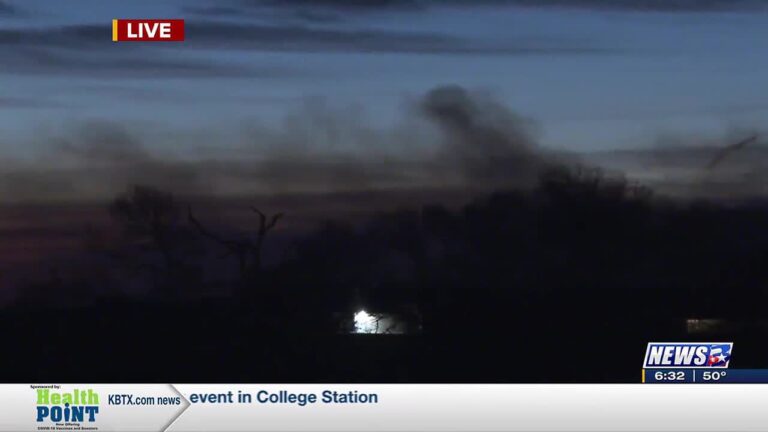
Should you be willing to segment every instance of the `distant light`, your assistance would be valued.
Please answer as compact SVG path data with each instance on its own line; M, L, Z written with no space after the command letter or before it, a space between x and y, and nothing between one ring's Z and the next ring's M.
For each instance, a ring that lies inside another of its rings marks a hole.
M354 315L355 333L377 333L378 327L378 321L377 317L369 314L365 310L361 310Z
M727 321L722 319L705 319L691 318L686 320L686 326L688 334L693 334L719 332L725 331L728 327Z

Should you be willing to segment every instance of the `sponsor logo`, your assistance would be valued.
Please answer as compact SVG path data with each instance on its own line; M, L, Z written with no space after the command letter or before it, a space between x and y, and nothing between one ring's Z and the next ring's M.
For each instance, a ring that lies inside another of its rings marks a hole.
M92 388L76 389L66 392L60 391L60 386L33 386L36 392L36 422L41 423L52 423L57 427L81 427L83 423L87 424L95 422L99 411L99 395ZM88 427L89 431L97 428Z

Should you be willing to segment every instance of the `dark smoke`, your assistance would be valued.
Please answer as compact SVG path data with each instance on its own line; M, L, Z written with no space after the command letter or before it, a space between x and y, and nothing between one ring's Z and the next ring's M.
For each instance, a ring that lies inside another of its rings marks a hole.
M470 186L497 187L529 185L536 180L547 163L538 149L533 136L533 122L518 115L489 97L470 93L460 86L442 86L434 89L427 93L421 102L421 106L425 114L443 130L445 141L442 148L444 158L461 168L465 180Z
M507 188L529 188L536 184L542 173L558 166L565 167L581 164L574 156L548 151L537 144L537 124L507 108L488 94L448 84L430 90L407 106L403 121L390 128L376 129L355 109L336 109L324 104L310 103L288 116L281 127L252 129L248 139L253 144L238 147L218 142L190 142L182 157L161 151L165 143L145 143L130 127L108 122L89 122L58 138L35 160L14 160L6 157L0 171L0 202L45 202L104 201L138 183L186 196L214 196L223 197L312 193L323 194L369 191L453 190L478 193ZM583 156L587 163L624 175L649 186L666 195L723 197L765 195L768 155L763 138L718 160L716 170L706 168L728 146L755 134L742 131L720 139L690 136L660 144L657 148ZM213 150L205 155L196 155L196 145L213 145Z
M419 118L384 130L374 128L352 110L334 110L323 104L311 104L289 116L281 129L255 129L252 147L242 148L236 157L230 156L231 146L218 145L207 157L180 157L159 152L157 145L150 146L125 126L109 122L91 122L80 126L63 138L55 138L53 146L37 160L7 164L0 171L0 198L13 201L72 201L110 198L132 184L143 184L185 195L218 195L223 196L312 192L317 193L435 187L485 189L504 187L524 187L533 184L543 168L554 163L554 157L543 153L535 143L533 122L513 112L486 94L468 91L458 85L434 88L412 104ZM190 143L189 153L194 153L194 143Z
M109 122L88 122L75 130L69 137L54 139L52 145L46 146L46 152L33 162L16 161L0 169L0 197L4 201L20 202L31 201L77 201L100 200L110 197L132 184L151 184L167 190L177 190L185 192L201 192L205 190L205 184L197 167L193 164L154 153L123 126Z

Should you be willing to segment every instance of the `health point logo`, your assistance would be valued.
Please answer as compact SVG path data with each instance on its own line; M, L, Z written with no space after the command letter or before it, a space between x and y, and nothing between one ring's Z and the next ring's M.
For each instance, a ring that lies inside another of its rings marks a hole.
M92 389L75 389L71 392L65 392L53 391L47 388L37 388L37 411L36 422L42 422L49 421L54 423L65 422L94 422L99 411L99 395Z

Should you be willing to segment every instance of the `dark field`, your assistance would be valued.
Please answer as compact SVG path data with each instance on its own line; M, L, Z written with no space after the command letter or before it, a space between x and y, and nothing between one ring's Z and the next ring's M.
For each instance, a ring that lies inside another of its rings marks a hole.
M94 252L110 257L108 271L72 276L55 273L26 288L25 295L0 313L3 381L124 382L638 382L645 346L648 341L722 340L735 342L734 367L764 367L768 362L765 346L768 288L768 206L758 201L733 203L675 202L656 197L646 188L584 170L558 170L544 174L534 190L498 192L456 209L435 205L377 215L359 223L329 222L294 239L279 258L261 262L269 249L270 232L283 218L254 211L255 232L245 233L208 226L171 195L148 188L135 188L113 202L110 213L122 230L121 238L94 246ZM343 334L345 320L361 309L396 313L407 306L420 330L404 335ZM727 323L695 335L687 331L687 318L720 319ZM127 284L145 283L144 295L117 294ZM229 268L212 282L211 269Z

